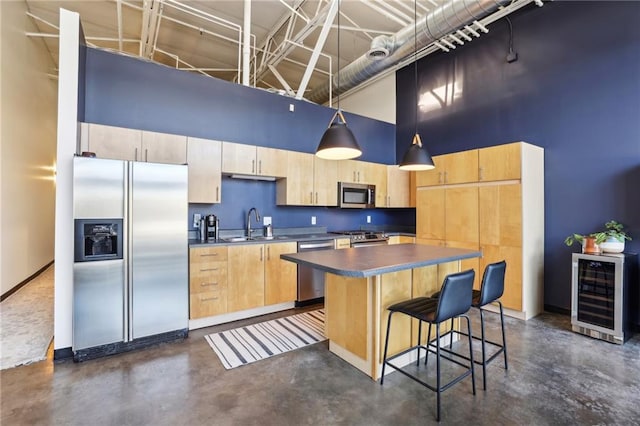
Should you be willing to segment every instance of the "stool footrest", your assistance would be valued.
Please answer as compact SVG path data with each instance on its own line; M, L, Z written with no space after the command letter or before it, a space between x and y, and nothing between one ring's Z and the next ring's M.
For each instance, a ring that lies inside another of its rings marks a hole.
M429 350L426 345L416 345L390 357L385 361L383 363L393 368L397 371L419 383L431 390L435 392L446 390L472 374L472 372L469 366L445 356L441 354L441 357L468 369L465 372L454 378L446 384L442 385L438 388L429 384L417 377L390 362L394 359L419 348ZM454 355L458 355L455 352L449 351L441 347L441 351L449 352ZM432 354L437 352L431 350Z
M491 355L484 363L488 364L505 351L504 347L501 344L486 340L485 339L485 343L491 344L500 348L500 349ZM444 348L441 347L441 350L459 357L464 359L470 361L469 357L456 352L450 349ZM441 337L445 337L447 334L456 333L466 336L469 334L459 331L455 330L451 330L447 332ZM430 352L435 353L433 349L434 344L430 341L428 344ZM474 364L482 365L484 361L480 360L474 359ZM481 338L472 335L471 337L477 340L481 340ZM453 362L457 361L446 358ZM459 364L464 366L462 363L457 363Z

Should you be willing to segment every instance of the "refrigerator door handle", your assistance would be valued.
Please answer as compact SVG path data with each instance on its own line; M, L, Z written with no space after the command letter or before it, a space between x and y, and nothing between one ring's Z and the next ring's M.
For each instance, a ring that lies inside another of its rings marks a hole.
M132 310L133 304L132 291L133 275L132 254L133 229L133 222L131 219L131 211L133 196L133 192L130 185L133 178L133 168L131 162L125 162L125 168L124 185L126 205L125 206L126 234L126 258L125 296L125 338L125 342L133 340L133 331Z

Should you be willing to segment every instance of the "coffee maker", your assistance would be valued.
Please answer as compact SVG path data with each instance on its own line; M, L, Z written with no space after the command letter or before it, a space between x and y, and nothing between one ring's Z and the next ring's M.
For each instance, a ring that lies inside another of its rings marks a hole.
M214 215L205 216L206 241L214 241L218 239L218 233L219 223L218 218Z

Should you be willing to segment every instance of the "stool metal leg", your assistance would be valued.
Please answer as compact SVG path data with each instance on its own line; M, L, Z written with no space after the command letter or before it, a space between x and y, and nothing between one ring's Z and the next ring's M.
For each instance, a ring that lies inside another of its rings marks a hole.
M449 333L449 339L450 337L449 345L449 349L452 349L453 340L454 326L454 318L451 318L450 329L448 333Z
M384 374L386 365L387 353L389 337L389 333L391 326L391 322L393 311L390 311L388 320L386 336L385 341L385 346L383 358L383 362L380 381L380 384L383 385L384 379Z
M426 368L429 354L429 348L431 340L430 339L431 332L432 328L431 329L432 324L430 322L428 332L426 339L426 344L427 348L425 358L425 366Z
M436 361L437 365L436 370L436 376L437 409L436 419L439 423L440 419L440 414L441 402L440 398L441 394L440 366L440 329L439 324L436 324L436 357L437 355Z
M464 319L465 317L467 322L468 336L469 345L470 359L470 364L472 380L472 385L473 395L477 394L476 393L475 378L475 372L473 356L472 339L472 332L471 328L470 319L468 315L464 315Z
M486 390L486 363L487 365L486 358L486 342L485 337L484 314L484 309L480 308L481 331L482 353L482 361L483 383L483 390L487 391Z
M416 366L419 366L420 348L421 350L420 344L421 346L421 338L422 322L421 320L417 320L419 321L419 325L417 341L417 355ZM428 349L428 345L427 343L427 347ZM428 350L427 348L427 352L428 354Z
M498 302L500 309L501 330L502 330L503 350L505 369L508 369L507 356L507 346L505 334L504 321L503 307L501 302L499 300Z

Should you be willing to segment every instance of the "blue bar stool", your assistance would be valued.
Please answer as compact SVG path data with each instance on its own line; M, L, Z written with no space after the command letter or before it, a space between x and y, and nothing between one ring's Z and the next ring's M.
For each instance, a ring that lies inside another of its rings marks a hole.
M448 275L445 279L438 300L430 297L420 297L397 303L389 307L389 317L386 335L380 384L383 385L386 364L401 373L423 385L437 394L437 405L436 420L440 422L440 396L442 392L470 375L472 379L472 389L475 396L475 378L471 335L472 337L471 324L469 318L466 314L471 306L475 272L470 270ZM440 324L459 317L466 318L469 341L469 365L463 363L441 354L440 339ZM402 313L418 320L419 322L418 339L417 345L407 349L387 359L387 353L392 316L396 312ZM431 352L436 354L436 386L432 386L414 375L391 363L393 359L417 349L417 367L420 363L420 349L426 349L426 357ZM467 370L446 384L442 385L440 375L441 357L467 368ZM426 345L420 345L422 322L427 322L431 331L431 325L436 325L436 351L428 341Z
M502 353L504 357L504 368L508 370L507 351L507 347L505 335L503 307L499 299L504 294L504 286L506 267L506 263L504 260L486 266L484 272L480 291L473 289L473 298L471 306L478 309L480 313L481 327L481 337L471 336L475 339L482 341L482 361L475 360L477 364L482 365L483 377L483 390L486 390L486 366ZM493 303L499 304L502 339L502 344L485 339L484 306ZM498 351L487 357L486 345L487 343L499 348ZM435 299L440 298L441 291L430 296ZM454 330L452 326L450 333L454 332L462 335L466 335L466 333ZM457 355L463 358L468 359L461 355Z

